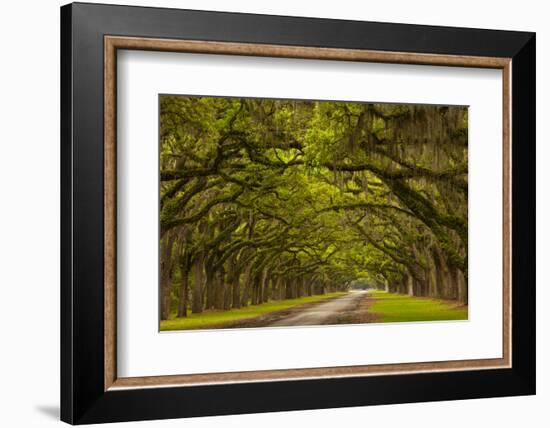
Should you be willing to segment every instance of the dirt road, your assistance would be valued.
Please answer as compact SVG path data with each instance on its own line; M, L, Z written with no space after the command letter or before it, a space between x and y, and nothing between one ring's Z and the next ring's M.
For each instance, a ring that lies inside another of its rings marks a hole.
M271 326L291 326L314 325L320 325L324 324L329 320L338 318L339 314L345 313L356 305L357 301L365 297L367 292L365 291L350 291L348 294L328 301L303 310L286 318L278 320L268 325Z

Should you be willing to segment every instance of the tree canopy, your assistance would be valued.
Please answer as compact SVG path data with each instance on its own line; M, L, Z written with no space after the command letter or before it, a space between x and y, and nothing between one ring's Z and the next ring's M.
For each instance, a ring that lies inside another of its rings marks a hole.
M198 313L206 309L230 309L274 299L290 298L345 289L355 281L361 280L397 292L453 299L467 303L468 112L466 107L212 97L160 96L160 224L161 318L166 319L177 309L177 316L186 316L188 309Z

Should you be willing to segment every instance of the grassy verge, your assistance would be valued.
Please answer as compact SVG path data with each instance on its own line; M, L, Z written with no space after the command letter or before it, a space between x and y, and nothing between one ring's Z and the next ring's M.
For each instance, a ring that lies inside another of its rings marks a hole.
M461 320L468 320L468 310L467 306L457 304L437 299L414 297L406 295L389 293L382 291L376 291L370 290L368 294L376 299L371 305L369 310L378 316L377 322L397 322L420 321Z
M323 295L318 295L296 299L292 299L277 301L272 301L258 305L250 306L244 308L228 310L229 311L212 310L197 314L190 314L185 318L177 318L161 321L160 331L182 330L212 328L221 328L228 324L236 321L248 319L256 317L272 312L278 311L305 304L319 301L335 297L346 294L345 292L337 292Z

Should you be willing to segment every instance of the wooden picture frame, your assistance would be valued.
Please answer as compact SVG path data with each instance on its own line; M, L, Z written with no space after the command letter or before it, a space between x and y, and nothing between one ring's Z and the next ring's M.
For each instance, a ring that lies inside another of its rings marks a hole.
M74 424L241 413L529 394L535 393L535 209L535 148L535 35L528 33L239 14L84 4L74 4L61 7L62 192L61 323L62 420ZM374 62L502 69L503 75L503 281L503 358L471 360L184 375L119 378L116 373L116 49Z

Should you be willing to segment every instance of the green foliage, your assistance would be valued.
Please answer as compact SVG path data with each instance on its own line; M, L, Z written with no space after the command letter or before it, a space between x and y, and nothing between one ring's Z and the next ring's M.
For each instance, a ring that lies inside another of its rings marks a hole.
M447 293L435 277L440 274L453 282L450 293L459 296L460 277L467 281L467 109L463 107L175 96L160 96L160 199L161 245L172 243L161 255L161 294L172 293L175 305L183 299L177 284L181 280L180 269L187 269L185 278L191 275L189 296L204 294L206 302L200 304L208 309L214 306L226 308L251 293L259 300L269 296L300 295L309 284L320 290L344 290L352 280L363 279L376 283L402 284L411 276L416 290L434 295ZM164 319L168 316L168 302L163 309ZM193 263L200 265L190 273Z

